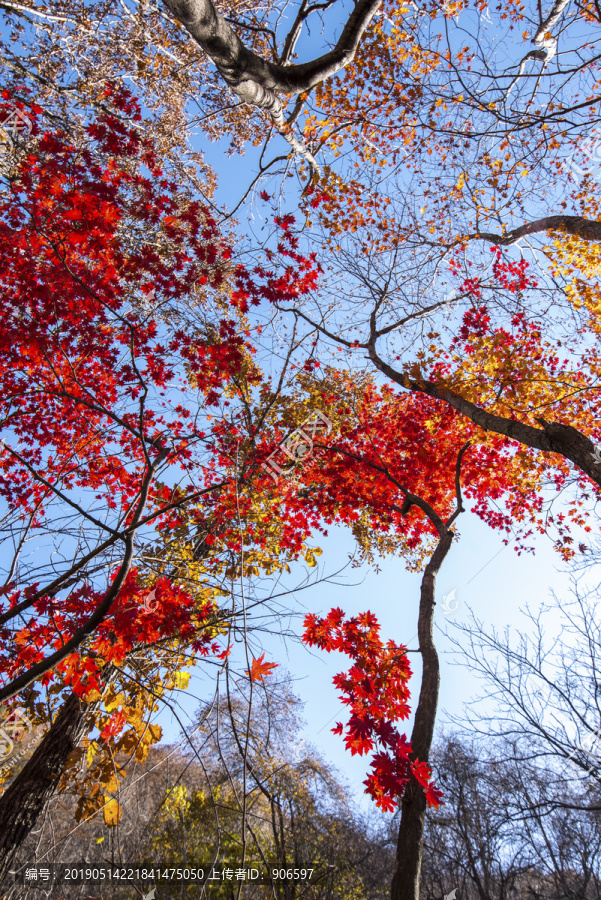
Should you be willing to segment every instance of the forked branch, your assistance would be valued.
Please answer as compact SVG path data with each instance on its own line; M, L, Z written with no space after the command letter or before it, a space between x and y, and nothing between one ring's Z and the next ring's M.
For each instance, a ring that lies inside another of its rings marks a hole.
M380 5L381 0L357 0L334 48L325 54L309 62L293 65L269 61L247 48L232 27L218 11L211 0L164 0L165 5L190 34L212 61L227 84L243 102L268 111L275 126L297 152L305 156L314 168L318 168L311 154L292 134L286 122L278 94L300 94L308 91L346 66L353 60L363 34Z

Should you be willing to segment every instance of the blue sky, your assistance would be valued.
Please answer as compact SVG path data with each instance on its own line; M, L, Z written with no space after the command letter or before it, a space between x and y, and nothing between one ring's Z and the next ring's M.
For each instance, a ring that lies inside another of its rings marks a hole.
M469 618L469 609L488 627L512 627L519 631L529 627L522 613L527 605L534 609L549 601L551 589L560 594L569 590L569 572L547 537L538 537L534 542L537 553L517 555L512 544L505 546L501 536L468 512L459 519L460 540L456 541L442 568L437 585L436 640L441 659L441 690L435 739L452 716L463 714L482 687L444 633ZM261 638L266 657L286 668L293 678L294 689L304 704L304 715L307 725L301 737L318 749L349 781L354 795L365 810L370 806L362 785L369 766L369 758L352 757L344 748L342 738L330 732L336 721L345 719L343 707L332 684L333 675L347 668L350 661L341 655L308 650L297 641L287 641L274 635ZM382 637L416 648L417 614L421 575L407 572L402 559L388 558L379 561L379 574L366 565L296 594L299 612L325 613L337 605L350 615L369 609L377 615L382 628ZM197 143L220 176L216 201L230 207L237 205L249 184L259 150L251 148L244 158L224 155L228 140L209 145L203 137ZM331 529L327 540L318 535L313 542L325 550L318 564L321 579L343 568L356 547L350 531L339 527ZM192 678L187 696L180 692L177 699L191 724L198 699L213 689L212 669L203 677L202 665ZM251 197L238 215L244 231L259 231L266 210L262 203L254 216ZM181 727L165 709L160 716L165 740L176 741ZM411 683L411 696L417 700L420 681L419 654L409 654L414 674ZM439 607L444 597L454 591L457 612L445 617ZM298 565L286 581L290 587L302 583L305 571ZM302 618L298 618L292 627L300 635ZM295 211L293 198L285 209ZM411 729L411 719L405 724L408 736ZM257 184L257 192L265 185Z
M460 535L443 566L437 584L436 642L441 656L441 690L436 736L452 716L462 714L482 688L466 663L453 650L445 632L469 618L469 608L489 627L512 627L519 631L529 626L521 613L527 605L534 609L549 601L551 589L560 595L569 588L569 573L547 538L536 539L536 553L517 555L512 546L505 547L500 536L468 512L460 522ZM266 658L286 668L292 676L295 691L303 702L306 727L300 736L319 750L350 784L356 800L366 811L370 804L362 786L369 764L369 758L352 757L344 748L342 738L330 733L336 721L346 719L332 681L333 675L349 667L349 660L342 655L309 650L299 643L273 635L262 637ZM368 609L378 615L383 639L407 644L410 650L417 648L416 627L421 575L406 572L403 560L389 557L380 561L381 571L377 573L367 566L347 570L346 574L297 593L298 612L324 613L339 605L349 616ZM316 537L315 542L325 550L319 562L320 578L342 568L355 547L350 531L337 526L325 539ZM179 693L180 711L191 725L198 698L212 689L211 670L204 677L201 665L191 680L188 695ZM161 715L165 741L176 741L180 728L165 709ZM412 653L411 694L416 700L420 681L419 654ZM444 616L439 603L454 590L458 608L454 615ZM287 579L290 586L301 583L304 572L299 565ZM409 735L412 720L405 724ZM301 631L298 619L295 630Z

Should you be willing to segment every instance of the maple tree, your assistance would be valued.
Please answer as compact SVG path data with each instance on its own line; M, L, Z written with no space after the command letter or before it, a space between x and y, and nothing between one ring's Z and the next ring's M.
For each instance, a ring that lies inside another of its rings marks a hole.
M324 6L304 3L284 36L278 42L271 18L280 16L279 5L268 0L259 7L241 0L233 0L217 9L213 2L161 4L150 1L108 13L101 3L82 4L77 0L60 1L47 7L22 8L19 4L6 3L0 11L7 26L7 39L1 40L2 63L9 79L20 86L26 81L43 98L44 114L78 130L86 127L82 108L91 107L97 112L103 108L103 88L107 81L132 80L150 112L144 127L154 133L183 182L198 184L201 173L204 191L211 195L215 185L213 173L198 151L191 151L188 141L195 123L213 140L228 134L233 148L242 149L245 143L269 142L273 128L291 145L293 154L300 154L317 168L316 162L295 126L307 95L320 80L331 76L347 65L379 4L378 0L363 0L348 17L335 47L307 64L294 65L295 48L309 19L314 20ZM283 94L299 95L294 109L288 110ZM190 115L188 98L195 97L201 115ZM29 29L32 13L38 28ZM39 42L34 53L31 42L32 38Z
M314 315L308 317L306 303L294 313L336 344L368 352L376 368L405 388L420 390L451 404L481 426L512 437L537 450L565 457L598 484L600 479L590 430L596 420L594 403L576 420L572 418L571 391L546 398L557 414L554 419L539 415L538 393L532 395L533 414L525 417L487 403L487 398L455 379L451 384L423 365L434 340L439 350L448 349L447 310L458 311L475 304L485 289L488 313L493 306L500 327L507 327L514 314L544 315L547 298L579 323L569 336L569 351L585 346L581 324L584 300L591 317L584 330L594 334L596 248L585 245L599 241L598 186L590 174L565 197L557 197L557 186L567 171L577 176L597 115L592 43L584 48L592 54L582 66L557 73L549 67L557 49L556 27L570 49L579 38L578 26L598 20L598 11L586 6L567 16L565 3L557 2L543 15L530 34L536 49L517 57L516 73L488 74L479 85L473 67L484 63L486 38L457 20L468 4L406 8L388 3L371 22L341 78L324 78L316 88L316 111L304 123L305 139L332 160L319 183L319 194L305 191L309 227L315 195L320 198L319 228L307 233L308 242L327 248L331 281L325 285ZM496 255L495 272L525 264L524 257L499 256L498 249L551 230L557 235L551 248L536 248L550 259L544 282L530 278L511 286L501 277L490 279L468 270L470 265L488 274L489 266L478 245L491 242ZM349 311L355 304L336 296L340 277L353 286L349 296L367 291L375 316L358 329ZM376 347L377 340L391 342L397 334L402 347L413 341L421 347L418 356L404 351L400 368ZM396 311L392 294L383 301L379 292L409 270L415 279ZM493 11L478 3L476 12L508 20L510 32L528 15L509 4ZM532 217L533 191L552 194L557 210L539 209ZM542 64L535 92L530 96L525 66ZM589 98L578 105L571 83L581 77ZM430 293L455 287L452 299L423 299ZM469 46L457 48L445 30L466 36ZM555 319L551 346L568 323ZM587 280L578 275L579 258L588 269ZM503 39L519 48L520 41L507 33ZM594 380L597 362L585 360ZM534 349L522 348L526 366ZM569 133L564 126L568 111L572 117ZM555 268L558 255L565 260L560 269ZM578 288L569 281L576 273Z
M542 499L546 470L533 462L529 449L516 452L509 440L477 429L456 412L431 398L376 388L369 376L348 376L331 367L318 376L318 366L310 365L298 377L297 397L281 398L279 415L290 424L304 420L307 409L320 404L333 424L331 437L315 441L315 453L298 468L292 465L283 484L278 484L272 500L294 518L301 511L310 510L312 523L337 521L350 526L368 560L376 553L401 553L411 568L424 568L418 622L419 646L424 668L413 733L409 742L396 731L395 720L407 716L407 668L402 648L381 646L371 614L345 624L343 613L337 610L322 620L310 615L306 622L305 640L327 650L342 649L357 661L350 673L336 680L353 712L347 727L346 745L353 750L376 751L367 788L379 805L389 810L403 800L393 892L396 896L413 897L418 888L426 803L438 803L439 795L430 781L428 757L434 730L438 696L439 665L432 635L436 576L455 538L453 523L463 508L463 494L469 498L475 512L491 526L519 538L518 547L528 548L534 530L551 531L566 555L571 554L569 522L546 511ZM255 284L242 299L246 303L270 294ZM257 679L267 673L263 658L256 663ZM573 520L579 523L582 517L575 507Z
M528 548L534 522L542 529L551 527L542 505L542 479L533 478L507 439L479 431L455 411L425 396L397 392L389 387L378 388L367 375L345 374L331 367L318 375L318 368L299 376L298 397L287 400L292 409L308 395L323 402L333 425L331 434L317 442L316 451L296 475L297 487L280 498L290 511L307 506L327 524L335 521L350 526L366 558L393 553L401 554L409 568L422 573L417 629L423 672L410 741L396 730L396 722L409 716L409 668L405 648L392 642L382 645L376 619L370 612L348 620L338 608L322 618L311 614L305 619L305 642L329 651L338 650L350 655L355 665L334 679L351 714L347 724L335 726L352 753L372 753L371 771L366 782L367 790L381 808L389 810L402 805L397 847L397 866L392 886L393 896L412 898L418 891L426 806L440 802L439 789L431 783L428 762L435 726L439 687L439 662L433 636L436 578L456 536L456 522L468 497L474 512L492 527L519 537L519 547ZM557 540L569 547L568 522L557 522Z
M152 274L157 290L166 297L161 313L188 293L190 281L219 286L230 250L220 244L213 226L198 206L179 210L166 180L156 182L117 168L115 159L124 153L159 176L154 157L133 129L125 130L107 115L88 129L108 159L104 169L91 154L47 133L12 189L3 208L2 241L5 300L3 308L3 429L1 492L13 522L25 521L28 532L55 533L54 507L72 509L75 522L99 534L88 553L75 550L75 558L47 584L35 584L29 568L27 588L18 587L19 554L15 555L4 591L3 624L32 609L44 619L4 633L2 700L9 698L61 663L67 682L93 692L95 666L80 674L71 654L100 627L99 652L108 662L122 659L126 649L120 636L111 642L103 618L121 591L123 612L116 631L125 633L129 606L142 603L138 573L132 568L135 532L176 510L183 500L203 493L165 485L159 480L170 463L190 472L192 442L201 442L205 434L188 422L191 414L169 390L179 365L185 366L208 407L216 403L218 390L240 359L241 339L233 334L233 324L222 318L221 335L192 337L176 331L169 345L162 345L157 316L144 308L145 287ZM165 582L158 581L155 617L143 628L182 632L185 599L165 592ZM97 569L110 571L109 589L100 593L84 581ZM138 115L130 98L117 94L112 98L116 105ZM150 223L159 226L156 246L143 238ZM123 231L123 206L128 212L128 231ZM40 566L38 578L47 581L49 571ZM71 589L61 601L55 599L64 588ZM172 260L167 258L170 247L178 247ZM66 548L70 537L68 524L64 531ZM129 613L134 630L138 615ZM61 646L48 656L43 650Z
M100 85L107 77L133 69L138 86L158 118L149 126L161 135L162 146L183 148L186 128L185 97L199 94L199 80L203 86L201 126L213 138L227 133L240 148L245 140L262 141L269 130L227 103L227 83L247 107L266 108L300 153L328 157L319 189L327 200L323 218L328 246L340 233L362 230L373 250L405 246L410 255L425 244L437 248L429 260L433 272L450 248L478 239L507 245L540 231L555 227L589 240L598 238L589 182L571 196L583 209L570 215L565 199L558 203L562 210L527 216L531 185L541 190L557 181L557 172L580 153L596 120L593 42L585 46L591 57L558 73L550 68L557 51L556 29L571 51L583 25L598 22L598 11L586 5L569 15L564 0L559 0L537 21L510 2L492 11L484 4L414 4L410 9L393 3L357 3L342 28L334 49L308 63L294 63L295 49L304 28L320 8L302 3L291 27L283 37L272 24L278 12L269 5L260 10L207 3L177 3L169 7L179 26L155 5L146 4L126 19L128 31L119 53L109 51L115 21L94 32L95 6L86 6L84 37L63 42L68 52L45 34L45 48L65 75L84 60L89 82ZM520 429L520 440L547 452L564 452L585 470L591 447L550 425ZM476 73L488 58L491 38L475 26L475 17L492 16L516 59L515 71ZM6 65L38 86L49 109L58 103L63 113L70 91L84 93L83 84L57 89L47 71L18 64L10 47L6 49ZM515 431L516 425L494 420L495 413L464 393L445 398L488 427ZM181 127L166 130L156 87L169 84L169 99ZM2 10L24 41L27 12L7 3ZM69 36L82 10L68 6L55 11ZM409 183L413 200L403 208L393 199L399 192L406 198ZM181 61L176 78L164 60L175 55ZM299 97L285 122L284 105L293 96ZM57 19L51 8L35 11L44 20ZM197 155L189 159L210 179L207 168ZM523 54L521 42L531 37L535 48ZM573 99L581 85L588 99L583 104ZM96 89L87 88L86 102L97 103ZM422 303L402 317L424 315ZM296 138L291 135L302 114L306 115ZM549 153L559 150L549 175ZM427 387L443 397L445 386ZM207 57L216 65L216 73L207 70ZM569 133L563 123L568 112L571 117ZM541 70L533 82L527 70ZM533 27L517 37L523 23ZM527 175L528 190L519 189ZM272 163L260 167L259 178ZM455 43L459 33L467 44Z
M199 509L178 494L172 517L158 512L172 486L147 501L157 504L161 561L174 565L168 529L179 530L191 565L200 522L210 541L215 523L227 521L219 543L237 553L242 545L232 510L240 509L256 543L249 571L272 551L301 552L307 530L329 519L349 524L368 556L393 549L423 565L456 501L455 465L460 447L442 434L470 443L461 470L479 489L469 496L479 514L497 528L521 527L526 544L531 531L551 532L566 559L576 551L568 523L590 529L586 507L600 486L598 379L599 186L592 172L583 174L592 129L599 121L595 38L589 34L600 14L591 3L572 8L558 0L545 10L505 1L493 9L484 3L359 3L338 23L334 4L301 4L282 41L276 5L261 9L174 0L169 16L152 4L141 5L126 21L129 44L125 50L110 47L116 21L97 29L105 9L64 4L23 9L7 2L1 9L18 31L30 15L60 18L64 36L80 14L87 34L75 42L43 36L52 63L24 65L11 47L5 53L14 74L39 84L46 103L38 115L66 114L81 134L88 123L69 106L70 90L93 106L102 105L106 75L134 71L155 119L147 123L174 162L189 133L186 100L199 97L201 126L209 137L228 135L235 147L269 140L271 123L308 165L313 180L300 199L301 217L278 215L268 261L252 272L221 267L240 315L270 320L267 304L278 311L297 342L307 340L312 358L355 368L364 358L388 382L420 398L411 413L420 424L439 423L429 465L420 461L421 445L414 442L406 472L382 464L378 454L416 435L386 394L373 405L387 417L377 421L362 407L377 449L365 447L361 426L347 433L344 414L334 415L338 458L323 453L291 471L274 502L241 494L234 478L207 494ZM247 435L228 427L214 458L217 469L271 448L312 409L306 402L276 403L265 386L258 418L246 393ZM336 36L323 56L298 64L294 55L307 22L322 11ZM117 452L99 475L88 466L85 447L78 445L76 466L90 479L129 483L118 502L129 503L136 476L116 469ZM232 348L229 370L250 368L239 319L227 332L207 342ZM501 453L500 481L471 472L471 458L488 464ZM542 488L547 484L570 498L558 513L542 503ZM187 156L178 170L181 185L191 180L190 161L212 179L200 157ZM52 478L77 479L58 457L44 462ZM132 589L132 601L154 585L157 573L143 572ZM138 436L153 461L161 451L153 431ZM265 164L262 154L253 182L265 178L282 156ZM164 84L181 132L170 124L161 95ZM264 657L248 664L258 681L268 673ZM83 440L82 422L69 419L69 439ZM133 436L124 443L132 466L140 465ZM80 611L68 610L70 640L80 625ZM77 71L76 85L52 84L56 68L63 78ZM263 522L268 510L280 513L272 532ZM402 889L414 898L418 883L413 875ZM51 625L44 621L40 639L52 644ZM117 110L114 117L127 129L129 112ZM491 502L502 496L507 508L501 515ZM183 444L184 435L169 418L168 427ZM439 520L429 519L424 504L435 510ZM162 351L152 351L158 374ZM492 14L495 28L491 35L485 22ZM22 653L4 664L21 665ZM282 259L284 274L271 269ZM163 239L176 242L167 226ZM101 528L87 516L86 528Z
M589 97L577 111L570 67L560 74L548 67L558 46L553 30L560 27L565 53L573 44L579 23L596 20L598 13L586 7L569 14L561 1L541 16L532 40L538 48L518 60L517 72L494 76L491 68L478 84L474 71L483 63L488 37L471 25L469 5L444 4L446 35L439 35L440 50L427 28L436 15L416 6L414 15L395 7L372 27L343 83L324 82L316 94L320 109L307 126L337 158L319 184L321 206L305 202L312 244L325 244L330 275L312 309L297 305L293 314L321 336L325 349L347 347L349 359L366 351L375 369L405 389L419 391L446 402L483 428L496 431L546 454L552 479L571 462L598 486L601 478L595 451L598 410L596 399L597 357L594 344L598 328L598 183L592 172L583 172L587 154L597 161L594 124L598 119L596 77L587 61L581 72ZM480 12L508 19L510 31L529 16L525 10L499 7L495 12L479 4ZM524 66L543 64L531 97ZM336 291L341 277L349 287L343 299ZM480 319L490 323L486 334L479 333ZM564 128L569 109L574 129ZM473 341L478 341L480 353L472 355ZM509 49L520 43L506 36ZM464 44L453 43L459 33Z
M401 521L401 510L411 511L414 498L406 496L407 484L422 472L417 461L426 445L435 468L419 486L427 490L430 505L440 501L440 491L445 482L444 449L455 428L471 443L488 442L495 431L506 438L507 465L508 516L484 512L491 497L499 497L498 487L480 480L481 500L475 509L494 526L508 529L521 522L526 533L538 530L551 534L566 559L575 554L568 521L590 531L585 505L591 490L587 477L599 484L594 439L598 430L595 417L597 394L595 376L597 362L590 343L567 345L565 355L559 355L553 341L545 338L541 322L524 313L521 295L538 287L525 261L513 263L495 246L488 280L471 277L468 267L456 293L470 304L444 346L435 330L419 325L428 350L418 352L414 363L406 350L399 370L383 360L376 349L376 341L419 321L421 314L396 312L394 279L403 269L400 261L392 276L386 266L392 256L366 249L365 260L343 256L348 271L373 299L363 324L356 314L348 316L346 330L336 329L328 321L336 304L312 314L305 299L279 308L285 315L290 313L324 341L348 347L349 353L365 350L380 371L403 389L431 400L432 406L413 409L406 395L396 401L412 410L411 424L393 414L386 404L355 408L345 399L349 389L343 377L325 379L326 396L344 397L343 406L334 409L357 417L362 424L358 430L347 429L344 415L336 419L336 429L342 438L352 435L352 441L342 451L337 443L338 465L320 466L319 477L334 476L334 482L318 481L311 493L322 512L344 521L359 523L363 505L371 512L352 530L380 551L391 546L373 535L384 522L389 527ZM417 897L423 821L411 808L417 798L406 789L398 845L397 868L392 888L393 897ZM408 467L390 481L400 493L394 507L390 499L391 486L372 473L388 473L394 464L381 462L386 446L406 447L416 422L424 423L432 414L438 423L435 446L428 446L428 436L419 431L420 443L407 453ZM494 289L518 301L508 324L493 325L494 310L481 297ZM556 490L566 486L575 488L566 513L543 508L541 492L549 479ZM481 428L462 430L452 415L446 419L440 400ZM471 414L467 397L488 398L495 413ZM561 409L561 417L575 424L540 422L539 409L548 407ZM362 458L358 448L367 445L372 474L360 469ZM450 271L456 278L462 268L459 249L451 260ZM427 761L428 743L421 754L410 740L417 759ZM576 462L582 474L574 480L568 461ZM536 457L535 448L553 452L551 456ZM419 527L412 536L414 549L420 537ZM443 300L433 306L445 309ZM357 471L349 469L351 459ZM417 497L422 490L411 489ZM472 451L465 456L468 465Z
M199 115L201 129L213 139L229 131L232 135L232 146L239 147L246 141L254 141L262 123L260 117L241 114L240 104L231 101L229 90L220 76L201 58L193 42L183 40L183 28L162 6L151 1L118 10L107 10L102 4L59 1L46 7L34 3L27 7L12 3L4 5L0 11L4 27L0 39L3 85L26 104L33 94L37 99L46 128L60 126L82 136L90 116L106 111L104 92L107 83L128 83L143 101L145 115L138 128L151 136L182 187L200 192L207 202L211 198L216 184L215 176L200 150L190 148L189 140L195 125L191 119L189 97L200 97L208 115ZM226 12L228 16L244 18L257 25L271 6L268 2L259 8L243 1L234 0ZM26 142L27 135L15 135L0 122L0 142L9 135L17 147ZM260 33L257 37L257 48L266 42Z
M12 176L1 206L0 247L4 301L0 315L3 442L0 449L0 492L4 506L4 543L14 549L2 591L1 699L25 703L34 721L50 723L49 731L0 799L2 872L60 781L76 771L83 754L88 766L77 815L88 816L100 809L113 821L120 811L110 796L119 780L115 757L125 752L142 759L161 731L149 722L159 694L176 683L185 688L185 668L209 653L225 659L229 648L215 639L226 630L231 614L219 609L219 598L230 593L224 586L241 565L272 571L291 557L311 553L302 540L308 531L301 520L279 522L280 544L269 544L274 527L259 506L255 511L244 560L240 562L239 493L241 477L230 449L240 443L240 423L232 425L230 407L242 383L250 390L261 382L242 316L231 311L233 284L251 283L242 266L230 263L232 253L205 207L178 194L175 184L162 171L151 143L109 110L87 126L87 140L78 145L59 132L40 132L35 104L29 107L35 145ZM137 121L140 107L125 90L112 86L106 89L106 105ZM25 554L32 536L40 543L34 559ZM97 733L83 749L77 746L85 731ZM252 674L271 669L259 659L253 663ZM4 92L2 110L15 102Z
M349 361L354 353L365 353L379 371L402 390L429 399L440 421L430 459L438 461L425 484L440 490L446 468L440 466L442 449L457 423L441 412L445 405L475 425L462 433L473 444L503 435L509 459L509 514L504 521L491 511L489 522L501 528L516 524L551 535L567 560L576 552L568 522L592 530L586 505L600 481L595 441L599 435L596 344L596 298L589 284L583 287L578 333L559 340L527 306L524 297L534 297L539 285L526 261L509 259L496 243L488 253L487 278L471 274L468 247L474 241L450 248L449 281L458 285L449 304L444 300L397 309L406 277L406 248L374 248L366 244L365 229L361 252L340 251L331 268L339 273L343 265L350 281L349 300L333 302L327 286L311 310L306 300L280 306L281 312L307 325L307 334L323 343L322 358L331 359L326 346L347 347ZM377 530L384 510L388 510L387 524L397 523L390 510L390 485L379 491L376 477L349 471L348 462L360 465L361 430L344 450L338 466L331 468L339 480L320 493L319 482L316 491L322 510L349 522L339 508L340 487L352 504L354 520L361 522L360 506L382 505L364 520L363 533ZM417 898L419 889L420 847L423 819L416 815L415 801L425 806L422 792L418 795L405 788L392 897ZM369 425L370 463L376 472L387 468L377 456L385 446L406 446L408 425L387 411L374 429L374 411L362 409L361 429ZM542 505L542 491L549 481L556 491L569 488L568 501L558 513ZM559 236L554 245L554 269L570 274L567 251ZM397 489L407 489L407 478L415 478L419 452L416 446L410 456L410 471L392 481ZM492 498L490 483L481 482L482 498ZM401 493L394 512L410 510ZM437 313L442 324L430 324L423 313ZM417 759L427 761L427 751L421 754L412 738L411 745ZM336 398L344 397L343 379L336 382ZM418 406L413 418L422 422L428 415ZM467 309L459 315L451 311L463 301ZM374 546L381 551L385 544L370 535ZM365 294L370 299L365 312L360 307ZM398 353L391 341L399 333ZM345 436L344 423L337 422L338 431ZM444 320L445 315L454 317L449 326ZM578 467L575 477L570 462ZM579 250L585 259L592 254ZM376 344L387 345L383 353Z
M188 368L205 403L212 404L238 358L241 342L222 319L222 339L179 335L162 345L157 315L143 306L149 280L165 298L163 310L189 293L190 280L218 286L228 253L200 206L181 210L150 146L109 112L90 125L88 146L77 147L55 132L38 135L36 153L30 155L3 200L0 233L4 297L2 312L2 467L0 489L5 506L4 536L16 548L2 592L2 700L21 696L35 704L34 682L46 689L56 684L51 708L64 698L51 728L20 775L2 797L3 869L38 815L84 729L89 705L93 709L132 651L176 638L206 654L214 640L215 590L195 595L172 579L135 566L137 536L199 492L169 488L161 481L170 465L183 472L193 469L190 445L202 437L188 421L190 414L181 404L177 389L170 395L177 360ZM109 705L101 740L118 736L128 721L127 706ZM140 111L124 91L110 90L106 101L135 119ZM161 735L143 726L139 711L130 706L131 734L146 732L140 746ZM49 551L45 563L40 549L34 565L22 555L32 535ZM157 601L150 614L146 605L150 575ZM116 163L120 156L135 164L134 171ZM35 128L37 107L27 109ZM149 239L149 227L156 229L156 242ZM53 562L58 551L65 564ZM139 170L148 167L152 180ZM3 110L11 105L5 94Z

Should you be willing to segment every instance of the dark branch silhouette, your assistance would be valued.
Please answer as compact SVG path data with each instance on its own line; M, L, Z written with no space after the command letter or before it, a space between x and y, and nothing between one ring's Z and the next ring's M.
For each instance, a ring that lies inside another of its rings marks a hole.
M469 235L470 239L481 239L500 246L507 246L528 235L551 231L560 231L580 238L587 241L597 242L601 240L601 221L591 220L580 216L566 215L553 215L538 219L522 225L503 235L497 235L492 233L484 232Z

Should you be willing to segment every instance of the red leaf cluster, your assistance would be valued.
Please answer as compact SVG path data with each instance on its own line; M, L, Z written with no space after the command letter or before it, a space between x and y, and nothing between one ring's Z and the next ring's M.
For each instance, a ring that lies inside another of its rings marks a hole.
M293 216L289 214L273 219L280 233L276 252L267 249L266 255L269 262L281 258L283 271L275 272L260 264L255 267L252 274L242 265L236 271L236 288L231 297L231 303L243 313L247 313L251 305L258 306L263 299L276 305L294 302L315 288L322 269L314 253L304 256L298 252L298 240L292 230L295 220Z
M365 782L367 792L383 810L393 811L402 797L412 773L423 787L430 805L437 805L442 795L432 785L428 766L411 758L411 746L406 737L397 730L394 723L409 717L409 680L411 671L405 647L388 640L385 646L380 639L380 627L375 616L370 611L347 619L342 609L336 608L323 618L311 614L305 617L303 641L331 653L335 650L344 653L354 661L348 672L336 675L332 681L341 692L341 700L350 708L350 717L345 727L339 722L332 732L344 735L345 744L354 756L372 753L371 772Z
M130 652L176 636L201 655L218 654L220 647L207 627L213 618L214 609L210 601L200 606L193 596L164 577L158 579L153 586L154 597L151 611L147 605L148 587L141 584L136 569L131 569L107 616L98 626L81 653L71 653L56 669L64 683L80 695L101 688L100 669L95 660L122 665ZM26 624L15 633L6 627L1 629L0 671L9 679L44 658L49 648L58 649L83 625L102 599L103 594L85 583L62 598L43 596L32 605ZM16 591L10 595L8 606L15 606L27 592ZM44 683L50 683L56 677L54 671L44 676Z
M192 395L201 409L214 404L241 364L243 350L252 352L233 319L216 317L210 331L166 330L155 308L189 299L192 285L204 284L209 298L221 291L232 254L207 210L193 201L183 203L177 186L162 175L153 147L131 123L141 121L139 106L124 88L108 87L106 109L87 127L87 137L77 147L61 132L40 133L38 107L27 108L37 143L0 199L0 412L4 440L0 447L0 497L16 519L26 522L43 547L57 535L76 535L66 557L78 544L119 546L119 536L130 524L143 492L147 529L177 527L177 505L216 477L216 464L195 410L186 408ZM131 569L109 613L82 649L63 660L58 670L78 694L97 687L99 670L94 659L119 664L134 645L178 635L200 653L210 650L204 631L209 609L195 608L193 597L162 578L154 586L158 607L150 616L143 603L148 591ZM43 587L13 582L5 587L0 612L0 674L5 684L62 646L83 626L105 597L108 565L95 580L85 572L48 594ZM0 118L14 106L6 91L0 96ZM182 483L182 472L194 471L194 482L171 488L164 481ZM149 473L159 457L164 462L161 481ZM158 303L144 306L144 298L151 286ZM163 474L168 467L178 470L171 477ZM19 604L21 616L10 613Z

